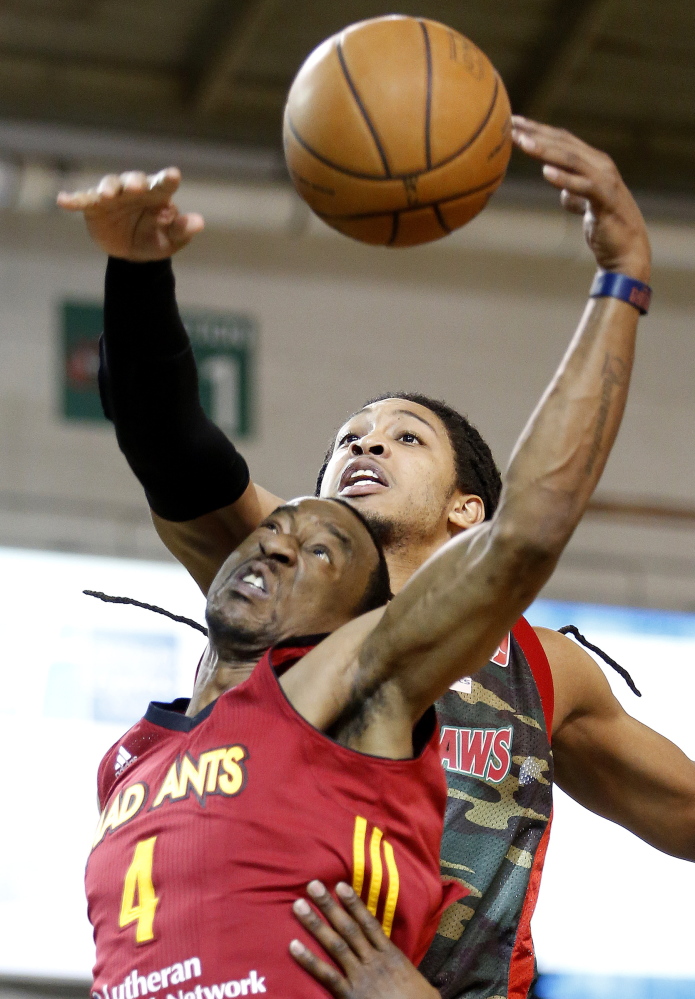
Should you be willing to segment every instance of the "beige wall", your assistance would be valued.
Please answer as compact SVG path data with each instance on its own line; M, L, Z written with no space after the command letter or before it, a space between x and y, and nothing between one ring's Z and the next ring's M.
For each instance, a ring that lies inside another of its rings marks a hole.
M310 228L298 236L212 228L176 260L181 304L250 312L258 317L261 335L258 363L257 436L243 448L257 480L283 496L308 491L334 426L369 395L393 388L417 389L441 397L470 414L504 465L517 434L558 361L581 312L592 272L577 229L567 230L561 254L543 238L548 216L487 211L501 239L459 238L449 246L411 251L372 250ZM147 521L139 491L116 448L111 430L66 426L57 418L57 305L64 296L99 297L104 261L90 247L79 220L50 214L12 215L0 218L0 543L161 558L161 547ZM665 252L654 279L656 298L651 316L643 321L633 390L624 425L600 488L604 492L695 504L695 357L693 273ZM592 518L581 527L548 591L549 595L695 609L695 534L688 528L621 526ZM674 227L665 247L695 243L695 228ZM532 253L536 239L543 252Z

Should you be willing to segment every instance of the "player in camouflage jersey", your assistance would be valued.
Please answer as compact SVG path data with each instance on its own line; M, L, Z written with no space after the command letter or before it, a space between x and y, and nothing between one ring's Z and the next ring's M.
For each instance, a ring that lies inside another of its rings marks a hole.
M486 760L487 778L464 773L463 741L460 771L448 768L450 802L443 853L446 875L456 874L475 889L467 906L446 917L427 968L444 997L511 997L526 995L534 972L530 939L526 937L550 812L549 735L552 731L557 782L582 804L622 824L660 849L688 858L694 857L695 767L669 742L625 715L593 660L565 637L538 628L543 652L530 653L530 628L519 646L512 643L511 677L497 664L484 668L470 692L454 690L439 702L445 727L457 728L466 740L466 754L492 729L494 753ZM91 233L105 250L128 261L161 261L143 266L112 259L107 277L106 342L112 384L104 386L124 452L145 485L160 536L206 590L223 558L280 501L244 477L245 466L228 443L212 438L196 406L178 407L175 394L184 380L195 385L189 370L178 370L173 384L166 376L185 360L186 338L178 324L168 259L203 226L200 217L178 215L171 199L179 180L174 170L149 180L142 175L106 178L99 189L62 199L64 207L85 211ZM472 431L459 448L457 435L435 404L424 405L398 396L359 410L340 432L323 481L323 495L342 495L374 521L381 521L394 591L450 537L491 517L496 498L489 450ZM638 281L649 280L650 254L643 218L609 158L560 130L514 119L514 139L523 150L544 162L549 183L563 190L563 205L583 212L586 238L602 270L622 273ZM597 344L606 351L603 390L607 405L629 366L638 313L630 304L610 298L591 299L578 329L576 343ZM510 756L509 771L496 783L492 779ZM471 479L461 478L459 458L463 453ZM144 457L148 439L153 442L151 466ZM512 743L504 743L504 728L513 727ZM343 479L344 473L362 472L350 482ZM459 767L458 747L448 756Z

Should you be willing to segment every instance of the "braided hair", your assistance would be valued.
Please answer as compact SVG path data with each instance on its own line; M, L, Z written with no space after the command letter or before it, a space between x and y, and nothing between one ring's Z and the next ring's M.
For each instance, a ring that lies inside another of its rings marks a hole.
M485 511L485 519L491 519L498 504L502 486L501 476L489 447L478 431L467 418L443 402L418 393L402 392L383 393L365 403L365 407L391 398L402 399L422 406L436 415L445 427L454 455L457 488L463 493L475 494L482 499ZM334 446L333 440L328 448L317 479L316 492L318 497L327 466L333 454Z

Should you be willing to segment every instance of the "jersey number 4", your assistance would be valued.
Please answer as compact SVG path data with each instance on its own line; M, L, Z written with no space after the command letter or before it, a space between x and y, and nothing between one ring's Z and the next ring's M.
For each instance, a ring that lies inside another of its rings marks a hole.
M153 922L159 899L156 897L152 877L152 869L154 849L157 836L139 841L136 846L132 861L125 875L119 921L119 927L124 928L136 922L135 938L137 943L148 942L154 938Z

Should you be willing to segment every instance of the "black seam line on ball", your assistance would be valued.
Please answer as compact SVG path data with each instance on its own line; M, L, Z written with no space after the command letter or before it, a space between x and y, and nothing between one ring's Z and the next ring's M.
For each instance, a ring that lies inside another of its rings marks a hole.
M306 151L320 162L332 169L347 176L359 179L363 179L373 181L388 181L399 180L414 176L411 174L388 177L355 171L344 167L332 161L318 152L303 139L288 116L287 122L290 130L296 140Z
M416 211L442 204L446 204L464 197L479 193L497 185L502 179L505 174L501 173L482 185L463 191L458 192L446 198L440 198L432 202L425 202L397 210L399 215ZM314 210L319 217L327 221L343 221L381 217L392 214L392 210L386 209L365 213L358 213L337 215Z
M392 229L390 237L388 241L387 245L393 245L398 235L400 219L400 213L394 211L392 221Z
M432 206L432 207L437 220L442 229L447 233L451 233L451 229L446 223L442 215L439 201Z
M410 180L414 177L420 177L427 170L397 174L390 174L386 176L356 171L342 166L326 157L313 148L300 134L288 114L286 121L289 128L296 141L311 155L326 166L346 176L373 181L386 182L400 180ZM477 138L489 120L493 112L497 101L499 86L496 76L496 87L490 107L483 121L474 135L467 143L451 156L431 166L431 170L435 170L449 163L467 149Z
M499 94L499 87L500 81L498 75L495 73L495 86L492 99L489 108L480 124L468 141L451 155L442 160L432 164L430 169L435 170L446 165L455 159L468 149L477 139L485 128L491 117L496 105Z
M349 73L345 60L342 48L342 44L339 40L336 44L336 49L343 74L355 101L372 136L383 164L384 169L388 178L392 177L386 154L378 134L365 108Z
M419 20L418 22L422 31L425 45L426 65L426 94L425 117L425 149L427 169L432 169L431 152L431 115L432 93L432 63L431 44L427 27L423 21Z

